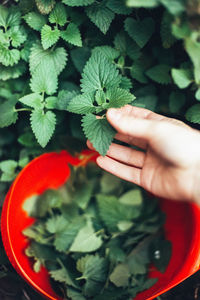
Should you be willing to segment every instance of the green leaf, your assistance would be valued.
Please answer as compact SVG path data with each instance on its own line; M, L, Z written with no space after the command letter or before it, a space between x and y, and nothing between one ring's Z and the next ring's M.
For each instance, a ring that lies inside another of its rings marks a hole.
M61 37L66 41L72 44L73 45L80 47L82 47L82 41L79 29L77 25L73 23L71 23L66 27L68 28L64 31L61 31Z
M82 294L82 293L76 290L69 287L67 289L67 295L70 299L75 300L86 300L86 299Z
M39 144L44 148L47 144L51 138L54 132L56 123L56 117L54 113L50 111L47 111L45 114L43 111L39 110L34 110L31 114L31 119L30 117L31 125L32 129Z
M18 114L15 108L16 101L7 101L1 104L0 105L0 128L6 127L11 125L12 124L16 123L17 117L18 119Z
M27 37L27 36L23 28L24 27L14 26L9 29L8 33L11 39L11 43L13 47L18 47L25 42L25 41Z
M84 183L81 185L79 185L77 190L73 198L73 201L76 202L79 207L84 210L87 208L92 196L93 189L94 185L92 181L88 181L86 184Z
M138 206L142 205L143 201L143 199L141 189L137 188L130 190L124 194L119 198L119 202L126 205L137 206Z
M139 61L137 61L132 65L131 72L131 77L136 80L140 82L141 83L148 83L148 80L146 76L145 75L145 67L143 63Z
M12 49L10 50L0 45L0 63L1 63L6 66L12 66L18 63L20 59L20 51L16 49Z
M131 275L129 271L129 269L127 265L125 264L118 264L114 269L110 275L109 278L112 283L116 286L119 287L127 287L129 284L129 279Z
M107 3L107 7L115 13L118 14L127 15L131 13L132 11L132 9L126 6L126 0L109 0Z
M162 21L161 24L161 35L162 43L163 47L167 49L171 47L175 42L176 40L174 36L172 34L171 24L173 23L173 16L166 12L163 15Z
M192 106L187 110L186 115L186 119L191 122L194 123L200 124L200 104L196 104Z
M132 83L131 79L125 76L124 75L121 79L120 86L121 89L124 89L129 91L133 86Z
M64 26L66 24L67 20L67 13L64 5L60 3L57 3L54 8L52 12L50 13L49 18L49 22L53 24L57 24L61 26Z
M13 174L18 165L16 161L12 160L8 160L0 162L0 168L2 172Z
M73 6L71 7L78 6L87 6L95 2L95 0L62 0L63 3L69 6Z
M72 99L76 97L77 95L78 94L74 91L71 92L66 90L63 90L59 91L57 102L56 109L63 110L67 110L68 106Z
M7 81L5 80L11 79L15 79L19 77L26 71L26 67L24 63L22 62L20 62L20 63L13 66L14 67L8 66L7 67L0 64L0 80Z
M45 101L45 108L50 109L56 109L57 107L58 98L54 96L50 96L46 98Z
M97 119L95 115L91 114L88 114L82 118L82 125L85 135L90 141L93 145L96 150L102 155L105 156L113 139L115 135L115 131L109 124L106 119Z
M193 63L194 69L194 74L195 80L197 84L200 84L200 55L199 57L200 49L200 43L192 40L193 39L187 38L185 41L185 47L187 52L191 59Z
M82 92L87 93L94 92L97 90L101 90L101 89L114 87L116 88L119 86L121 79L119 72L114 64L111 63L102 53L96 52L91 55L91 56L86 65L84 68L81 81L81 86Z
M172 71L172 77L174 81L175 84L181 89L187 88L191 83L192 81L191 70L189 69L177 69L173 68Z
M86 11L87 15L94 24L105 34L106 34L115 16L115 14L102 3L98 4L94 4L86 9Z
M36 109L41 109L43 108L42 101L43 100L42 96L38 93L31 93L33 94L29 94L19 99L20 102L26 105Z
M200 88L198 88L195 94L195 98L199 101L200 101Z
M132 7L140 8L141 7L150 8L155 7L159 5L160 0L127 0L127 6Z
M9 13L7 8L5 6L1 5L0 6L0 26L4 27L5 29L7 26L7 21Z
M89 219L87 223L83 228L81 228L74 240L69 250L69 251L74 252L85 252L83 253L91 252L95 251L100 248L103 242L101 236L97 236L96 232L95 232L91 222Z
M174 15L178 15L184 12L185 10L185 0L160 0L160 1L170 13Z
M88 94L84 94L82 95L78 95L70 101L67 107L67 109L70 113L71 112L79 114L83 114L92 113L96 111L96 107L93 105L94 99Z
M117 58L118 58L120 54L119 51L109 46L99 46L95 47L92 51L92 54L97 51L98 54L98 51L102 53L104 55L110 60L113 61Z
M43 63L45 67L46 66L51 65L53 64L51 72L52 74L52 71L56 73L56 75L58 75L62 72L66 65L67 61L67 54L66 50L62 47L59 47L53 50L44 50L41 45L36 44L32 47L31 51L29 64L30 62L30 71L32 75Z
M171 112L174 113L179 113L181 109L184 105L186 102L186 96L182 93L178 91L177 91L170 93L169 102L169 107Z
M24 18L27 24L33 29L37 31L41 31L42 27L46 24L47 20L46 17L36 12L30 12L24 16Z
M55 280L59 282L65 283L67 285L77 288L78 286L73 278L73 277L70 271L68 271L68 270L63 264L62 268L55 270L53 270L49 271L50 276Z
M49 65L45 65L45 64L39 66L34 73L31 79L30 86L32 91L36 93L46 93L49 95L51 95L55 93L57 89L57 83L58 85L56 73L54 71L53 67L54 65L52 61L51 60L51 64L49 61Z
M126 90L118 88L112 88L107 91L106 96L109 101L108 105L107 103L108 108L112 108L111 107L115 108L119 108L123 106L132 102L135 98L135 96L130 93Z
M8 8L2 5L0 5L0 26L4 27L6 30L9 27L15 26L19 26L21 17L21 15L17 7L16 6L12 6Z
M87 281L84 285L83 291L85 296L91 297L99 293L106 281L108 269L108 265L106 259L101 257L100 258L98 254L94 255L87 255L83 257L77 261L77 268L82 274L81 279L85 279Z
M118 223L121 221L127 221L134 218L136 216L138 216L138 210L135 209L137 208L129 205L125 205L119 202L117 198L118 197L106 195L99 194L97 197L98 208L100 216L103 222L111 233L119 231L118 230Z
M82 218L80 217L74 217L67 226L65 226L64 230L58 231L57 231L55 236L54 245L57 251L66 253L69 249L78 233L84 225L85 224Z
M166 85L170 83L171 83L171 79L170 72L171 69L170 66L162 64L158 65L157 65L146 71L146 73L145 73L149 78L158 83Z
M153 19L151 18L146 18L141 21L138 21L132 18L127 18L125 21L125 29L133 40L142 48L145 46L150 39L155 29L155 23Z
M44 25L41 31L41 39L42 45L45 50L49 48L57 42L60 36L60 30L57 28L52 29L49 25Z

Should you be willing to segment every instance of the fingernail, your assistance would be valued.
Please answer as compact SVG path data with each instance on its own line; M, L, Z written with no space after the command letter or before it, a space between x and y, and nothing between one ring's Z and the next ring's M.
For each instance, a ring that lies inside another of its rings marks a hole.
M114 120L119 120L119 119L121 115L120 111L117 109L112 108L108 110L108 117Z

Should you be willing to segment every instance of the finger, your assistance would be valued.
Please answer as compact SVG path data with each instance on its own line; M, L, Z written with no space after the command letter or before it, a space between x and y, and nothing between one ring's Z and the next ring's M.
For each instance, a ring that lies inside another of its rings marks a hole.
M108 120L111 124L119 133L130 136L135 138L139 138L144 140L147 141L152 137L154 128L155 128L155 124L159 123L159 122L151 120L142 119L138 119L134 118L131 116L121 112L120 110L116 109L109 109L107 113L107 118Z
M126 135L118 133L115 135L115 139L121 141L130 145L133 145L140 148L145 150L147 147L147 143L146 141L139 138L135 138L131 136Z
M118 162L107 156L103 157L101 156L97 158L97 163L100 167L118 177L124 180L129 181L135 184L140 185L141 183L141 169L125 165L122 163Z
M145 153L141 151L138 151L134 149L113 143L112 143L107 153L107 156L111 157L111 158L119 161L131 166L136 166L134 167L142 168L144 163L145 155Z
M93 146L91 142L90 142L88 139L86 143L89 149L93 150L97 151L96 150Z
M128 116L141 119L145 119L156 120L158 121L167 119L167 117L165 117L159 114L153 112L149 110L144 108L140 108L135 106L129 105L125 105L125 106L117 110L124 114L128 115Z

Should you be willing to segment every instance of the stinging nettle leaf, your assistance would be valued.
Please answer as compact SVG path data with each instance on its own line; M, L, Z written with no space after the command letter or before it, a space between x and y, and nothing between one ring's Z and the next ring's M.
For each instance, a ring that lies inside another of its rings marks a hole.
M116 132L115 131L110 125L106 119L97 119L95 115L91 114L88 114L82 118L82 125L85 135L90 141L93 145L96 150L102 155L105 156L114 137Z
M118 14L127 15L131 13L132 11L132 9L128 7L127 8L126 1L127 0L108 0L107 5L107 7L113 11L114 13Z
M40 65L34 73L31 79L30 86L32 91L36 93L45 93L49 95L51 95L55 93L57 89L58 82L56 74L53 68L55 66L54 65L51 61L51 64L47 65L44 64Z
M47 111L45 114L43 111L39 110L34 110L31 114L30 120L32 129L39 144L44 148L47 144L51 138L54 132L56 123L56 117L54 113L50 111Z
M61 37L66 41L73 45L80 47L82 46L82 42L81 35L79 29L77 25L73 23L70 23L65 31L61 31Z
M30 69L31 74L33 75L39 67L43 64L46 66L51 65L53 64L51 72L55 72L57 76L62 72L66 65L67 61L67 54L66 50L62 47L59 47L53 50L44 50L41 45L37 44L36 44L32 47L29 59Z
M71 7L78 6L87 6L95 2L95 0L62 0L63 3L69 6L73 6Z
M57 24L61 26L64 26L66 24L67 20L67 13L64 5L60 3L57 3L54 8L52 12L50 13L49 18L49 22L53 24L55 24L53 23Z
M112 88L108 90L106 94L107 99L109 99L108 108L112 108L111 107L115 108L119 108L123 106L132 102L135 98L135 96L130 93L126 90L119 88Z
M187 88L191 83L192 81L192 77L191 70L189 69L177 69L173 68L172 71L172 77L176 85L181 89Z
M149 78L158 83L163 84L167 84L171 83L171 79L170 72L171 69L170 66L162 64L158 65L157 65L146 71L145 73Z
M151 18L146 18L141 21L138 21L133 18L127 18L125 21L125 29L133 40L142 48L145 46L150 39L155 29L155 23L153 19Z
M44 25L45 25L47 20L46 17L36 12L30 12L24 16L24 18L26 22L29 26L35 30L40 31Z
M185 115L187 120L193 123L195 123L200 124L200 104L196 104L192 106L187 110L186 115Z
M15 108L16 101L7 101L2 104L0 104L0 128L6 127L11 125L12 124L16 123L18 116L18 114Z
M95 251L100 248L103 242L101 236L97 236L92 225L92 222L89 220L85 226L81 229L80 230L74 240L69 250L72 252L85 252L83 253L91 252Z
M91 6L89 6L86 10L86 12L91 21L105 34L106 34L115 16L115 14L102 3L99 4L95 4Z
M50 26L46 25L44 25L41 31L41 39L42 45L44 49L45 50L49 48L57 42L60 36L60 30L57 28L52 29Z
M118 87L120 83L121 79L119 72L114 64L112 64L109 60L104 54L100 53L96 50L91 56L86 65L84 68L81 81L81 86L82 92L86 93L95 92L102 89L106 88L107 89L113 87Z
M127 0L127 5L128 7L132 7L141 8L139 7L150 8L155 7L159 5L160 5L160 0Z
M18 63L20 59L20 51L16 49L12 49L10 50L0 45L0 63L1 63L5 66L12 66Z
M82 95L78 95L70 101L67 107L67 111L75 113L80 114L94 113L96 111L96 107L93 104L94 100L92 96L88 94L84 94Z
M42 101L43 100L42 96L38 93L31 93L33 94L29 94L19 99L20 102L26 105L36 109L41 109L43 108Z

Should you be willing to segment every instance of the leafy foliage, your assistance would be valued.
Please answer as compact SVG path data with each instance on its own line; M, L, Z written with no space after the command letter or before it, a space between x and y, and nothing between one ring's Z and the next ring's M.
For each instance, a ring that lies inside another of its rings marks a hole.
M35 217L37 221L30 227L26 228L23 232L30 240L30 245L26 250L26 254L34 259L33 269L38 272L43 264L48 270L50 275L62 292L63 298L67 295L71 299L110 299L117 300L134 297L138 292L148 288L155 283L155 280L147 280L148 265L153 261L160 271L164 271L170 259L171 253L171 244L164 239L161 230L163 222L162 213L158 208L156 201L152 199L146 210L147 200L144 192L138 188L97 168L93 163L81 168L72 168L71 176L66 185L57 190L48 190L40 196L35 196L26 200L24 207L28 214ZM15 162L7 162L11 170L16 168ZM84 194L88 200L83 201Z
M22 122L22 114L18 110L27 111L26 118L29 110L31 118L33 110L39 110L43 116L51 112L58 115L58 121L56 126L52 123L52 134L42 132L43 137L47 134L46 141L57 138L53 133L63 122L63 117L69 119L70 126L66 135L83 138L82 130L96 147L97 151L105 155L114 136L114 132L106 123L105 113L111 107L120 107L127 104L148 108L162 112L183 113L191 107L190 102L194 94L197 100L200 79L199 42L196 27L191 19L187 18L187 9L185 1L145 0L131 0L127 1L107 0L98 2L93 0L36 0L27 5L21 0L15 5L0 5L0 83L4 89L11 84L13 79L19 78L17 90L17 99L21 100L13 106L9 97L6 104L12 108L8 117L2 118L2 128L16 123L17 119ZM185 101L174 100L177 89L186 89L190 91ZM137 96L138 92L151 82L156 89L153 93ZM99 138L90 132L94 124L100 134ZM82 122L78 115L76 126L73 114L82 114ZM161 12L158 19L157 14L157 7ZM3 100L3 110L2 115L6 110L5 105ZM101 121L96 121L95 116L100 117ZM177 57L177 51L182 53ZM36 137L37 142L42 141ZM185 51L188 55L186 59Z

